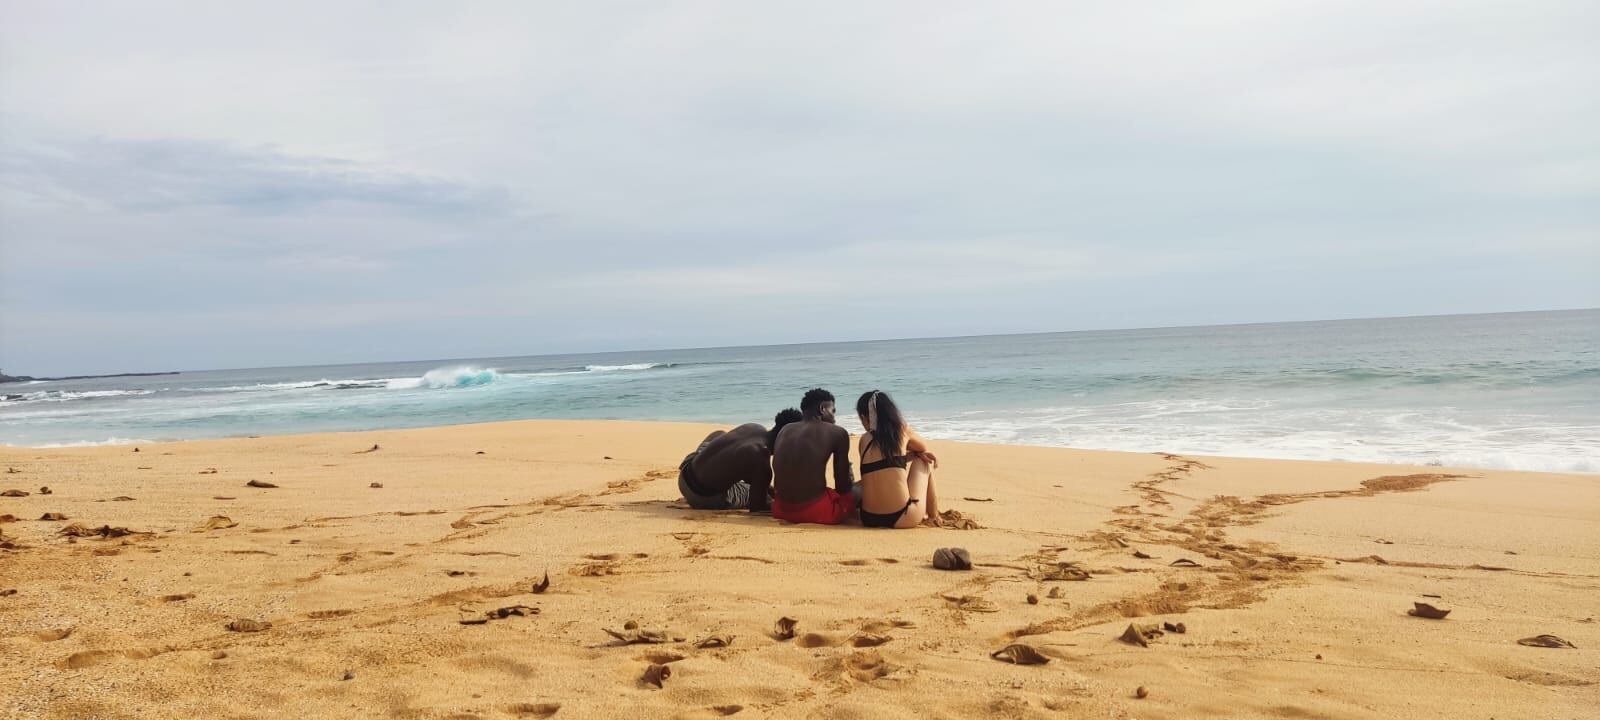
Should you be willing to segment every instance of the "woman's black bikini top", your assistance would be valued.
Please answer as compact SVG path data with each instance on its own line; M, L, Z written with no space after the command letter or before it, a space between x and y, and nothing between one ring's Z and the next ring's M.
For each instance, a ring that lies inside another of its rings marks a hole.
M908 456L904 455L900 455L885 458L880 460L869 463L863 463L860 470L862 476L875 472L891 468L906 469L908 465ZM875 440L869 440L866 448L871 448Z

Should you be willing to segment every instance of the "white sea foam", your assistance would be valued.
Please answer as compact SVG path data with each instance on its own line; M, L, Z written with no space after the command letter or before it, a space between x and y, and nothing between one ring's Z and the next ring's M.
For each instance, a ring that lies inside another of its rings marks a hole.
M1349 410L1320 409L1307 412L1262 412L1228 403L1194 403L1189 415L1161 402L1131 414L1108 412L1106 407L1066 408L1006 412L970 411L912 419L914 427L930 438L976 442L1135 452L1169 452L1202 455L1581 473L1600 473L1600 428L1577 426L1530 428L1481 426L1460 419L1432 418L1426 421L1412 413L1401 419L1389 414L1370 415Z
M585 369L590 372L638 371L666 367L671 367L672 363L631 363L633 364L609 365L587 365Z
M112 437L104 440L94 441L89 440L57 443L42 444L34 447L47 448L63 448L104 446L127 445L154 442L149 440Z

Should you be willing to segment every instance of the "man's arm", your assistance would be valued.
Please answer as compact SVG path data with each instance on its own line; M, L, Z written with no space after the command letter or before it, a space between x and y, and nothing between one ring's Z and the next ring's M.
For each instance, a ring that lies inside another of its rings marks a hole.
M835 490L842 495L849 494L854 484L852 466L850 462L850 434L842 428L836 428L838 431L833 451L833 467Z
M749 480L750 492L748 506L749 512L770 512L769 497L773 475L770 463L770 458L764 458Z

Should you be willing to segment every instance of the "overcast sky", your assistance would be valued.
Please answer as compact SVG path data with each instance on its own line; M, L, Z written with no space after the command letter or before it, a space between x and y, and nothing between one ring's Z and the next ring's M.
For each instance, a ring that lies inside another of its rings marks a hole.
M1031 3L627 2L0 2L0 369L29 374L206 368L1600 306L1600 2L1035 2Z

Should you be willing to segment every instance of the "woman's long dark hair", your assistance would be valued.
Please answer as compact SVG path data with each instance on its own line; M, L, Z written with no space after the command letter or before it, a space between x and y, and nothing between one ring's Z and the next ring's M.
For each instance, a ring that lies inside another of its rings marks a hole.
M900 452L902 438L905 427L905 422L898 408L888 394L875 390L863 394L858 400L856 408L859 415L870 420L872 426L869 432L873 444L877 445L885 458L892 457Z

